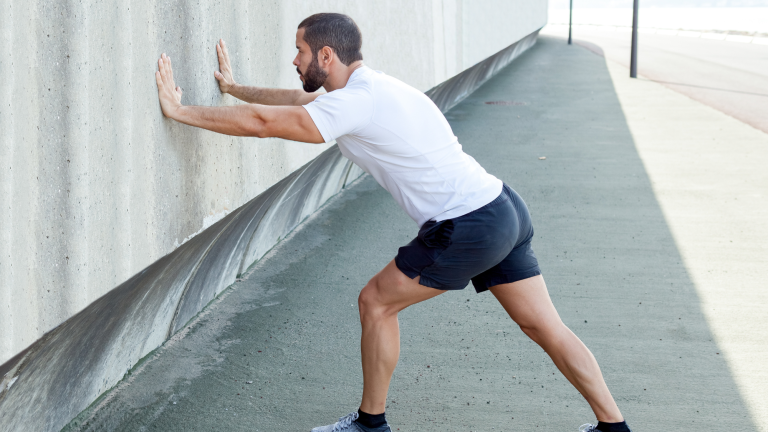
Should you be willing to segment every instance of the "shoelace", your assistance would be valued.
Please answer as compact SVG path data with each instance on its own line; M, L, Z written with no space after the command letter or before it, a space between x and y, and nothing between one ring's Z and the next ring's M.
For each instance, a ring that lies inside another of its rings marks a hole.
M590 424L584 424L579 427L579 432L598 432L596 428L596 425Z
M339 419L339 422L337 422L331 432L341 432L345 428L349 427L359 416L358 412L353 412L348 415Z

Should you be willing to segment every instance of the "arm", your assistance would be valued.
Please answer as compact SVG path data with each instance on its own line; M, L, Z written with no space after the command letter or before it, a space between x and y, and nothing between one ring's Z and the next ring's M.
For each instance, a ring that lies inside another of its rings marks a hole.
M295 106L301 106L309 103L319 96L319 93L307 93L302 90L294 89L280 89L266 88L251 86L246 86L234 83L225 92L243 101L250 103L256 103L266 105Z
M155 73L161 107L164 115L182 123L225 134L237 136L275 137L310 143L325 143L323 138L311 117L303 107L250 105L242 105L222 107L185 106L181 104L182 90L174 84L170 57L163 55L158 62L160 70Z
M239 99L249 103L255 103L265 105L279 105L300 106L311 102L320 95L317 93L307 93L302 90L294 89L289 90L285 89L274 89L240 85L236 83L234 79L230 60L227 48L222 38L216 46L216 48L220 67L220 71L215 71L214 76L219 82L220 89L222 93L227 93Z

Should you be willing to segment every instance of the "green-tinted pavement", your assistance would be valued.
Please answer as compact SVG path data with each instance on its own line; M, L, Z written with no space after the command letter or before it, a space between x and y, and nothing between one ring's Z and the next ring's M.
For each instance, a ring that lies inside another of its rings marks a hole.
M534 246L555 304L564 320L595 354L618 403L634 430L696 430L757 430L700 307L700 299L677 248L633 140L604 59L578 47L569 47L558 40L544 38L532 49L454 109L447 116L466 151L522 195L530 207L536 231ZM416 226L370 177L365 177L315 215L204 311L193 324L137 367L119 386L70 424L70 430L247 431L307 431L356 409L362 389L356 295L369 278L394 257L398 248L415 236ZM522 334L490 294L476 295L470 287L409 308L401 314L402 353L392 384L386 415L396 431L575 431L582 423L594 421L590 408L554 367L544 352Z

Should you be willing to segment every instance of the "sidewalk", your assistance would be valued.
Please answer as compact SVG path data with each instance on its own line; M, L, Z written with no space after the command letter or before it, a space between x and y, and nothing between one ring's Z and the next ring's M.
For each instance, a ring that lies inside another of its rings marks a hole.
M638 74L721 111L768 134L768 45L764 45L670 35L645 33L641 30L638 41ZM607 59L629 68L631 41L631 29L609 31L592 26L576 26L573 30L573 42L602 53ZM540 34L567 38L568 26L546 26Z
M767 179L761 167L768 166L767 135L650 81L628 80L626 70L590 52L543 36L536 46L450 112L448 118L465 149L488 170L515 188L528 202L536 230L534 246L555 303L563 319L596 355L617 402L635 431L664 429L707 431L723 430L768 431L768 420L757 408L766 406L766 310ZM356 409L361 391L356 293L416 232L415 225L370 177L365 177L306 222L209 307L193 323L131 372L119 386L78 417L66 430L253 431L307 431ZM387 415L395 431L574 431L583 423L595 421L586 403L558 372L544 353L518 330L491 295L476 295L471 287L409 308L401 314L402 354L392 384Z

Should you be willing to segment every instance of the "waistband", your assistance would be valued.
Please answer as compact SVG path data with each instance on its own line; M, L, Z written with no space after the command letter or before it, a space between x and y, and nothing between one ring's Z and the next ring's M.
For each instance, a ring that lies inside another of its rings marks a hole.
M503 183L502 191L494 200L487 204L481 207L466 214L452 219L456 220L473 215L488 209L504 204L508 202L514 205L512 193L514 191L505 183Z

